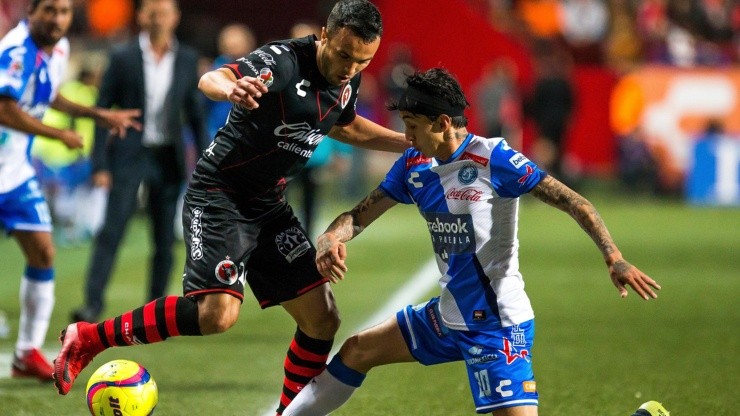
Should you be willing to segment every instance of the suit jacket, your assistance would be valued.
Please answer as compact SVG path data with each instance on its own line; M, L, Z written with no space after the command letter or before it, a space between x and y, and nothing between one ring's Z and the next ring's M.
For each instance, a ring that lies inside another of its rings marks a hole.
M210 139L207 134L201 94L197 87L199 79L197 67L198 53L193 49L179 42L175 57L173 81L167 96L166 107L166 134L173 141L178 165L182 178L186 178L185 144L183 126L188 124L194 136L198 155L208 146ZM132 41L114 48L110 54L109 65L103 77L99 93L98 106L105 108L141 108L142 114L139 120L143 124L146 105L145 83L142 52L137 35ZM137 168L144 159L142 153L146 151L142 143L143 132L129 128L125 139L110 137L107 129L97 127L92 155L93 171L108 170L114 177Z

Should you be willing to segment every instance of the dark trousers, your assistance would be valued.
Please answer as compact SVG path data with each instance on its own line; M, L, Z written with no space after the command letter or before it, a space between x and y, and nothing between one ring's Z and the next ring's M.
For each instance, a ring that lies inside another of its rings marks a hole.
M137 209L137 195L140 184L145 183L147 191L147 213L150 219L153 254L151 260L148 301L164 296L173 262L174 224L177 201L182 188L183 182L172 147L146 149L146 156L125 172L114 174L106 210L104 223L94 240L94 245L87 276L86 291L86 306L97 313L101 312L104 306L105 293L119 249L129 221Z

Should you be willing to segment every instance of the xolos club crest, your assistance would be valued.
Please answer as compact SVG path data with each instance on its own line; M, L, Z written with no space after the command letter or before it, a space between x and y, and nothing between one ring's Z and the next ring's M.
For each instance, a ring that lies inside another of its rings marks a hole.
M233 285L239 279L240 275L240 269L227 255L226 259L218 263L215 270L215 275L218 280L222 283L228 285Z

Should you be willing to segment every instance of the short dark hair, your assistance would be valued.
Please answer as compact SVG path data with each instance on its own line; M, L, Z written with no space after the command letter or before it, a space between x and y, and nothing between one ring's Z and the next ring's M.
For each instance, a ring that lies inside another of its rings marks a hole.
M443 99L453 107L458 108L468 108L470 105L459 83L456 79L450 72L443 68L436 67L423 71L418 71L406 78L406 85L431 96ZM451 117L453 126L459 128L467 126L468 120L464 115ZM391 101L385 106L389 110L394 111L399 109L398 101ZM434 121L436 117L425 115L429 120Z
M332 9L328 17L326 27L328 34L333 34L340 29L344 27L350 28L354 34L361 38L364 42L369 43L382 36L382 22L380 13L376 6L367 0L339 0Z

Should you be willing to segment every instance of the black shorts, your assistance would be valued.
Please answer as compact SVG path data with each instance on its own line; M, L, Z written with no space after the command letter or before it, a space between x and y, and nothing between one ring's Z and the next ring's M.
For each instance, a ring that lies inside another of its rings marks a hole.
M187 250L183 279L183 294L187 297L195 297L208 293L228 293L243 301L245 279L263 309L295 298L329 280L319 274L315 264L316 249L300 223L289 206L273 218L261 221L247 221L241 213L240 204L223 191L194 191L190 188L185 196L183 211L184 238Z

